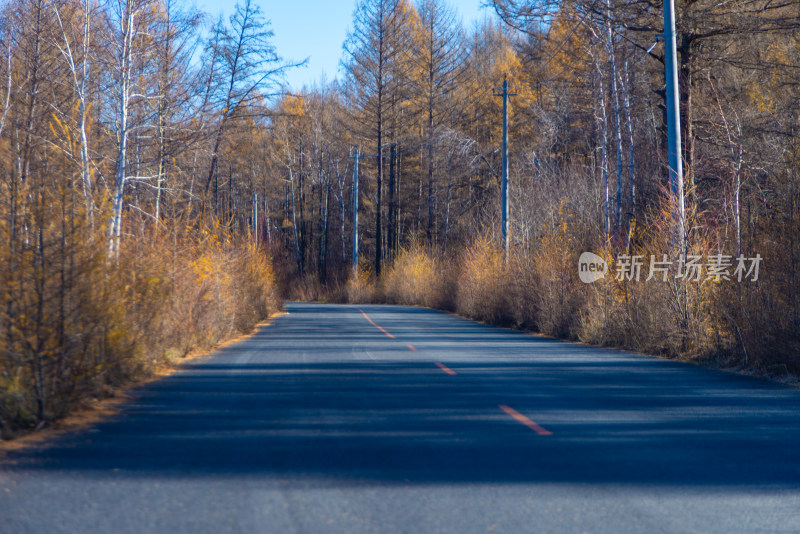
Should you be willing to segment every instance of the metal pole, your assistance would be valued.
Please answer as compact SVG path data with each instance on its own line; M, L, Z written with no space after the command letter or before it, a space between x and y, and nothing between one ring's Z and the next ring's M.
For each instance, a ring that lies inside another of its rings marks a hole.
M665 69L668 134L668 144L670 188L676 205L678 220L681 252L685 241L685 223L684 216L685 212L683 178L679 97L675 21L675 13L674 0L663 0L664 12Z
M502 165L501 188L501 223L503 246L505 253L505 260L508 261L509 247L509 212L508 189L508 100L510 96L517 96L508 92L508 83L507 78L504 78L501 94L495 94L495 96L502 96L503 100L503 109L502 128L503 132L502 149Z
M253 208L253 213L254 235L256 246L259 242L259 238L258 209L258 197L257 193L254 193Z
M503 132L502 149L502 182L501 186L502 192L502 227L503 245L507 259L509 246L508 223L509 214L508 197L508 83L506 78L502 85L503 93L503 121L502 128Z
M355 272L358 267L358 204L359 200L358 193L358 175L359 153L357 149L355 149L354 154L353 188L353 238L352 261L352 266Z

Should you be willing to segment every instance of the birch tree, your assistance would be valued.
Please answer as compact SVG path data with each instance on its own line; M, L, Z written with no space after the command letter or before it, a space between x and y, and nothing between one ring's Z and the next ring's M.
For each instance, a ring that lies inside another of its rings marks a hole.
M61 42L56 44L69 68L76 97L78 101L78 127L80 143L79 150L82 191L90 225L94 225L94 214L95 206L93 196L93 186L90 168L89 145L86 126L89 101L88 89L89 77L90 51L92 13L93 9L88 0L82 0L78 13L79 17L71 16L66 25L61 15L61 9L58 3L53 2L52 7L62 38ZM80 23L80 31L75 31L72 23L77 19ZM75 42L79 43L79 49L74 53L70 42Z
M112 209L108 233L109 237L109 254L114 257L118 256L122 227L123 202L126 182L129 178L128 144L133 127L132 119L132 109L136 101L147 99L147 88L141 85L147 78L139 75L150 58L151 48L145 46L149 39L146 15L154 0L117 0L110 21L109 34L114 38L110 66L112 72L115 115L114 129L117 144L115 173L112 188Z

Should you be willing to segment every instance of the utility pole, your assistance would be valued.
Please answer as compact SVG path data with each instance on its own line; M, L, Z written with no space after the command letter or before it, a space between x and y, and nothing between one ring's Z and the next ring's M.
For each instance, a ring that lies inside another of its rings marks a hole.
M362 157L373 157L378 158L379 164L381 163L381 155L360 155L358 149L355 149L352 157L354 160L353 183L353 240L352 263L353 270L356 271L358 267L358 206L359 202L358 193L359 167L359 162ZM379 235L377 239L381 239ZM377 216L380 217L380 212Z
M387 247L390 258L394 250L395 238L395 211L396 213L395 196L396 179L395 172L396 144L390 144L389 181L388 217L387 226Z
M352 267L355 273L357 272L358 266L358 205L359 201L358 192L358 176L359 154L358 149L354 149L353 191L353 214L352 218L353 222L353 236L352 259Z
M685 212L682 159L678 77L677 70L677 61L674 0L663 0L664 18L665 65L668 140L668 156L670 184L670 190L676 206L679 228L680 252L684 253L685 237Z
M265 224L267 236L267 245L271 251L272 246L271 235L271 225L269 208L269 204L267 195L265 193L264 199L265 215L266 219L265 220L266 224Z
M257 193L254 193L253 200L253 221L254 233L253 231L255 243L257 246L259 243L259 234L258 211L258 197Z
M505 260L508 261L509 247L509 213L508 190L508 100L510 96L517 96L508 92L508 83L507 78L503 78L502 93L493 95L503 97L503 108L502 129L503 133L502 148L502 165L501 188L501 224L503 244L505 255Z

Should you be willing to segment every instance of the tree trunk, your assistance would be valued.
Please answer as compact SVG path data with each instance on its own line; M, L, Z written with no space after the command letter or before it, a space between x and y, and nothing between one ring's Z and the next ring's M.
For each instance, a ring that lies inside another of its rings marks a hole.
M624 80L621 80L622 93L629 147L628 160L629 186L629 206L628 215L629 221L635 219L636 211L636 192L635 169L635 148L633 132L633 124L631 115L630 84L630 80L628 66L628 60L626 57L624 65Z
M607 143L608 131L608 123L604 93L602 75L599 65L596 61L595 63L598 86L600 110L601 114L600 118L602 126L601 141L601 167L604 198L604 207L605 229L606 236L611 235L611 222L609 206L610 201L610 197L609 193Z
M119 144L114 189L112 200L112 216L109 231L109 252L114 258L118 258L121 233L121 224L124 190L126 178L127 146L129 130L128 120L129 116L132 53L135 16L135 11L130 0L125 4L122 22L123 36L119 91Z
M395 248L395 234L396 230L395 223L396 201L395 193L396 183L396 148L394 144L390 147L389 166L389 182L388 186L389 192L387 231L387 240L390 257Z
M289 167L291 200L291 210L295 257L299 275L303 273L303 267L301 257L297 223L294 181L293 173L291 167Z
M612 100L614 124L614 134L616 157L616 177L615 214L615 225L614 232L615 236L619 237L621 228L622 208L622 141L620 119L619 100L617 86L617 77L616 56L613 35L613 16L611 8L610 0L606 0L607 21L606 22L607 52L609 56L609 75L611 90L610 96Z

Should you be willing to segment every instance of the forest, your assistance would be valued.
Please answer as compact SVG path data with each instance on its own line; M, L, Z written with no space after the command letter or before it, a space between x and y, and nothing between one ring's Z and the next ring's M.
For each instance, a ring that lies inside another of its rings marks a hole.
M800 177L800 4L793 0L675 0L684 200L681 213L669 183L662 3L648 0L494 0L484 21L467 28L446 0L359 0L342 50L340 77L292 92L282 82L284 72L298 66L281 58L267 13L250 0L239 2L230 17L214 20L185 0L6 0L0 16L0 430L3 436L57 419L85 402L240 333L246 333L280 307L281 299L400 303L438 308L482 321L528 329L542 334L768 374L800 372ZM503 82L508 84L508 246L501 232ZM579 257L591 251L609 263L606 277L587 284L579 278Z

